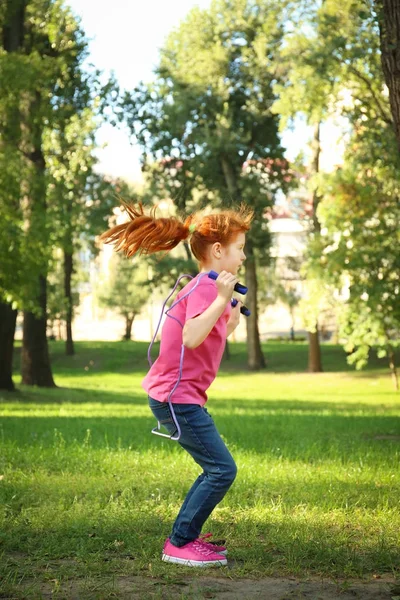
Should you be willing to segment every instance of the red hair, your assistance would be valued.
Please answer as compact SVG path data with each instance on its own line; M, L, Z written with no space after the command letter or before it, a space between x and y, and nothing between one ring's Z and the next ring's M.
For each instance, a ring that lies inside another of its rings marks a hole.
M230 244L239 233L249 231L254 212L248 207L243 205L237 210L227 210L203 216L198 212L191 215L183 222L176 217L160 218L155 217L156 206L151 209L149 215L145 214L142 202L135 206L122 202L130 220L123 224L115 226L101 235L100 239L106 243L115 244L115 251L123 251L128 258L137 253L142 254L150 254L162 251L170 251L180 243L190 237L190 247L197 260L201 262L206 262L208 247L218 241L223 246Z

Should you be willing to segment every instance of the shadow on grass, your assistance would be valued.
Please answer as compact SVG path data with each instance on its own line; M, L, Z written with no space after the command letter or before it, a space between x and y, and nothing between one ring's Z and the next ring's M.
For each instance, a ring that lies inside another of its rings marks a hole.
M75 342L76 354L72 356L65 356L65 347L63 342L49 342L52 366L55 374L70 375L76 374L93 375L106 372L115 373L147 372L149 367L147 359L148 342L130 342ZM263 351L266 357L268 367L262 372L279 373L283 372L302 373L307 372L308 356L308 345L303 343L277 342L268 342L262 344ZM329 344L321 344L323 368L325 373L342 371L355 372L355 367L347 363L346 354L341 346ZM249 372L247 365L247 352L245 343L231 343L229 347L231 356L229 360L224 360L221 366L220 374L235 372ZM378 359L372 350L367 371L388 370L387 359ZM16 373L20 371L20 347L16 347L14 359L14 369ZM158 355L159 343L153 346L152 356L153 362ZM400 361L400 352L396 361Z
M18 386L14 392L0 391L0 404L10 405L14 411L37 406L71 404L75 406L88 404L123 405L132 406L133 413L136 406L147 405L147 395L144 390L138 391L136 386L130 392L125 389L114 391L89 388L70 387L44 388L25 386ZM210 392L207 407L211 412L221 410L233 412L238 409L246 411L255 411L264 413L293 411L300 412L335 412L358 413L363 411L377 413L388 408L383 401L386 396L393 400L393 392L379 390L379 398L383 398L380 405L367 403L362 401L346 402L335 400L308 400L308 391L302 399L280 397L272 400L268 396L250 399L234 398L230 394L228 398L215 397ZM353 392L347 388L344 393L346 399L362 399L365 392L361 389L357 389ZM333 392L333 399L338 392ZM217 396L222 396L220 391Z
M125 391L101 391L89 388L62 387L54 388L41 388L25 386L19 386L14 392L0 391L0 403L21 403L21 409L30 405L41 405L74 404L74 405L95 403L108 404L125 404L134 406L138 404L147 404L147 396L145 391L141 392L133 391L128 393Z
M368 455L369 461L383 456L390 460L390 453L399 448L400 417L381 414L367 405L342 405L335 403L313 403L285 401L263 403L254 400L227 405L220 401L210 409L219 430L231 447L257 454L282 458L286 460L314 462L332 458L346 464L354 456ZM151 447L160 448L160 440L149 433L156 423L145 401L136 401L131 412L127 403L119 403L118 396L110 406L109 412L102 406L76 405L76 414L52 414L53 407L47 407L51 414L37 414L32 416L23 414L29 406L25 402L16 407L10 407L10 413L0 420L2 439L20 447L39 446L43 448L54 447L60 435L66 444L84 441L90 430L90 444L97 448L119 448L142 449ZM174 442L165 441L166 445L177 446Z

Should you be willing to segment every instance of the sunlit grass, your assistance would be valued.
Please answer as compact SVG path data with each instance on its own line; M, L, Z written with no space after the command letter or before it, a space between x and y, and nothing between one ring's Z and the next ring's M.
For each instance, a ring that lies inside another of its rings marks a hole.
M263 373L250 373L245 370L243 346L232 347L232 359L212 386L208 407L239 466L238 479L205 528L227 539L234 569L218 571L233 576L256 576L277 573L359 576L369 573L397 572L399 564L400 396L394 392L383 364L375 361L371 370L357 374L347 368L342 350L328 346L327 372L313 376L302 371L307 347L273 343L266 347L271 367ZM167 577L180 568L160 562L161 547L188 487L200 470L177 444L150 435L154 423L140 384L146 369L146 344L84 344L77 344L77 356L66 358L61 344L52 344L57 390L21 388L14 394L0 394L0 477L2 573L9 590L16 590L21 577L43 581L43 565L56 560L45 577L62 577L68 564L69 576L81 577L128 573ZM281 371L278 358L285 360L291 357L291 372Z

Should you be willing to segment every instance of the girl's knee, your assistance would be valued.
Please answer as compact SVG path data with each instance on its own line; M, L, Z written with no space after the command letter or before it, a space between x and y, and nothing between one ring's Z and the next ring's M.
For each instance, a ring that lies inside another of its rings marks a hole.
M223 471L224 480L226 480L229 484L233 483L236 477L237 473L237 467L236 463L232 460L231 462L226 465Z
M221 486L226 489L228 489L235 479L237 474L237 466L235 462L232 457L224 457L224 460L218 461L208 469L205 469L206 476L211 478L217 486Z

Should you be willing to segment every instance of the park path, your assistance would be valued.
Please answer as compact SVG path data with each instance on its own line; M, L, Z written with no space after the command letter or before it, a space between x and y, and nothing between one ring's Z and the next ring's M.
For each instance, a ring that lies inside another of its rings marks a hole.
M41 598L45 599L86 600L112 598L125 600L257 600L400 600L400 582L395 583L394 578L384 576L378 579L332 581L313 578L300 580L293 578L233 579L217 577L200 577L183 573L167 582L147 577L133 576L117 577L110 579L86 581L69 579L58 588L56 596L49 582L40 586Z

